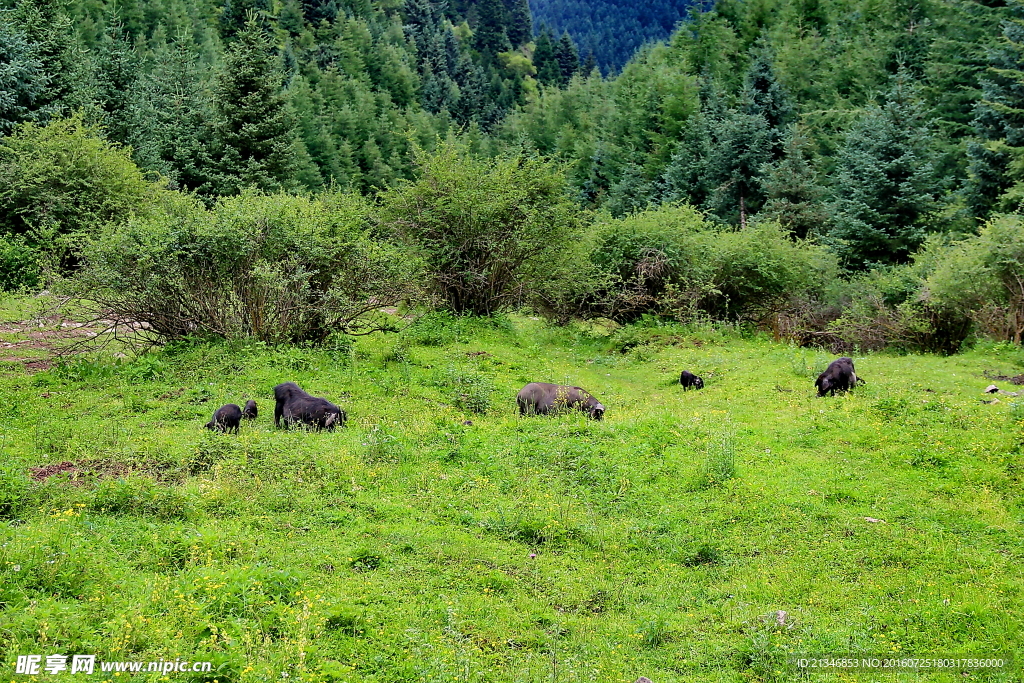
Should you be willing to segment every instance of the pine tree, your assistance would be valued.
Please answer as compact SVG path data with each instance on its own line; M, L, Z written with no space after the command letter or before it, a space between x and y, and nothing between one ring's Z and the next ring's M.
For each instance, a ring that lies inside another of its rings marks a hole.
M48 78L43 69L43 64L28 41L24 33L10 23L0 13L0 137L10 132L16 124L46 116L48 112L39 109L38 102L43 97L48 85Z
M827 191L817 180L810 141L800 128L793 126L786 138L783 158L765 167L764 172L763 186L767 199L758 216L765 219L776 220L798 238L822 236L828 232L830 213L825 203Z
M746 227L748 217L757 211L763 199L761 180L762 167L771 160L772 150L771 132L764 117L759 114L751 114L738 110L730 110L725 117L714 122L711 135L714 142L707 164L708 179L712 194L707 201L708 208L724 220L739 224L742 229Z
M282 7L278 17L278 26L292 37L298 37L303 31L305 27L305 20L301 4L298 0L286 0Z
M642 167L633 163L625 165L620 180L611 187L608 198L607 207L613 216L619 217L641 211L648 207L655 194L654 184L648 179Z
M586 77L590 77L594 73L595 69L599 69L595 55L593 50L588 50L586 59L584 61L583 65L580 70L580 73Z
M281 89L282 77L268 39L262 27L255 17L251 17L227 52L224 67L218 76L215 97L215 106L218 117L218 138L222 147L219 194L235 194L249 185L268 192L294 188L296 125Z
M347 180L336 142L329 132L321 114L323 106L322 97L310 86L309 81L300 75L291 81L287 93L296 116L298 132L307 153L318 169L321 180L334 181L344 185Z
M46 86L36 99L34 105L38 120L44 120L48 117L66 115L87 105L91 99L88 84L88 61L77 43L72 22L61 0L19 0L12 14L11 21L22 32L40 63Z
M764 43L751 50L753 57L745 78L743 96L745 112L749 114L760 114L764 119L769 131L772 161L777 161L783 156L786 133L786 127L792 117L793 111L788 98L776 77L773 66L773 58L770 48Z
M459 89L453 79L453 74L458 71L459 52L456 40L450 29L443 24L440 8L429 0L410 0L406 7L406 34L416 46L420 79L420 103L427 111L435 113L445 110L452 111L459 96Z
M208 195L215 193L216 168L212 105L202 79L203 74L195 50L186 38L158 50L152 72L139 80L139 96L135 101L133 118L137 123L130 139L136 161L144 169L157 172L168 178L178 187Z
M702 110L690 118L661 179L662 200L667 202L683 200L698 207L706 207L711 193L711 179L708 172L708 161L712 154L713 141L710 120L714 116L708 107L702 106Z
M761 113L749 113L753 108L749 98L738 107L727 109L717 85L710 76L706 74L701 93L701 111L684 130L684 134L662 178L663 195L666 200L685 199L712 212L725 221L746 227L748 217L756 212L763 201L762 168L772 159L772 136L767 121Z
M536 38L533 61L537 71L537 79L544 84L559 84L561 80L561 68L555 53L555 42L549 28L545 24Z
M301 9L306 20L311 24L315 26L319 25L322 21L333 22L336 18L340 8L337 0L301 0Z
M251 16L255 16L262 21L268 16L270 9L270 0L224 0L218 26L221 37L225 40L231 40L240 32L244 30Z
M936 175L932 133L910 83L910 74L902 69L895 77L885 105L872 108L851 130L839 155L832 207L835 217L835 226L827 237L851 268L862 268L874 263L904 262L923 241L930 219L939 207L938 199L942 190L942 182Z

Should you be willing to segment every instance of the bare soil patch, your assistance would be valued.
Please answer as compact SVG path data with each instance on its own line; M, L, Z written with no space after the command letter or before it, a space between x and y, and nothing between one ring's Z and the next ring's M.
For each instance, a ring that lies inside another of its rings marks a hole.
M144 474L160 481L168 479L170 467L166 464L154 463L131 463L110 459L95 459L91 460L65 461L53 464L28 468L30 477L37 482L44 482L52 477L68 474L68 484L79 485L98 480L122 478L134 473Z

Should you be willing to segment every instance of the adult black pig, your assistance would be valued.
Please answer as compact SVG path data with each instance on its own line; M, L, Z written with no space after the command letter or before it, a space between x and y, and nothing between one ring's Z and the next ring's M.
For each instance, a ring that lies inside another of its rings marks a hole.
M855 373L853 361L850 357L842 357L831 362L825 371L819 375L815 383L818 390L817 397L822 397L829 393L834 396L837 391L844 392L853 389L857 382L864 383L864 380L858 378Z
M561 410L576 409L587 413L592 419L601 420L605 411L605 407L587 391L579 387L534 382L527 385L518 393L516 400L521 415L536 414L547 414Z
M281 427L282 421L286 430L292 424L305 424L317 431L324 430L332 431L336 427L345 427L346 414L342 409L325 399L311 396L293 382L285 382L274 387L275 403L275 426Z

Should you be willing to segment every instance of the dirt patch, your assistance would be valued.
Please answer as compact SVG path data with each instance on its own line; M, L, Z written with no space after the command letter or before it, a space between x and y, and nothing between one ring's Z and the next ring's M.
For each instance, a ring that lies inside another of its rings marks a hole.
M25 362L26 370L33 372L48 369L54 364L51 360L27 355L27 351L43 351L55 355L68 341L97 337L110 321L102 320L86 323L73 321L57 316L46 316L30 320L0 323L0 350L10 351L12 354L0 359L9 362Z
M991 380L1009 382L1015 385L1024 385L1024 374L1020 374L1015 376L1011 376L994 374L990 371L986 371L983 373L986 378Z
M78 470L73 462L68 461L41 467L30 467L29 472L31 477L34 481L41 482L51 477L62 474L69 473L73 480Z
M111 479L122 478L134 473L144 474L152 477L159 481L169 479L170 468L167 464L149 463L144 464L130 463L109 459L94 459L96 460L67 461L49 465L28 468L30 477L37 482L43 482L52 477L67 474L71 484L80 485L88 481L94 481L98 479Z

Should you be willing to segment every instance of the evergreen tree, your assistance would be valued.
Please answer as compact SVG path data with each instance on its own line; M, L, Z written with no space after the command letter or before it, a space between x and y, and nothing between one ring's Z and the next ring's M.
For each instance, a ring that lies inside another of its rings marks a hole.
M561 67L555 53L555 42L549 29L546 25L541 27L541 30L536 39L533 61L537 71L537 78L541 83L549 85L553 84L558 85L561 81Z
M933 139L920 102L916 98L909 82L910 74L902 69L894 78L892 87L883 106L873 107L851 130L839 155L832 207L836 221L828 239L851 267L862 268L874 263L904 262L923 241L933 215L939 209L938 198L942 190L942 182L935 174Z
M39 109L37 104L47 90L48 78L43 69L43 64L28 41L24 33L14 26L0 13L0 136L10 133L14 126L22 121L35 120L41 113L45 119L46 112Z
M517 48L529 42L533 35L533 25L532 16L528 0L507 0L507 35L513 48Z
M770 130L764 117L760 114L749 114L740 110L730 110L727 116L716 121L712 133L713 147L707 161L708 182L712 190L707 207L724 220L746 227L748 216L756 212L763 200L763 189L761 185L762 167L771 160L773 142Z
M991 66L982 81L982 98L975 106L974 126L978 139L971 141L967 147L968 177L964 188L968 206L973 216L983 220L993 209L1008 211L1016 210L1024 197L1024 177L1019 160L1024 159L1024 20L1012 19L1004 23L1001 44L989 54Z
M760 45L752 51L753 57L745 78L743 97L747 114L759 114L763 117L768 128L772 161L777 161L782 157L786 135L786 126L792 117L792 108L784 91L777 79L773 67L773 59L770 49L765 45Z
M554 58L558 65L559 73L559 82L562 86L567 85L573 76L578 72L580 67L578 51L574 42L568 32L564 32L558 42L554 47Z
M227 52L224 67L218 76L215 97L215 107L218 118L218 136L221 147L219 194L235 194L248 186L254 186L267 192L293 188L296 159L295 150L296 133L294 120L281 89L282 77L265 31L255 17L251 17Z
M713 143L710 118L713 116L708 107L702 105L702 110L688 121L686 126L661 180L662 200L667 202L683 200L698 207L706 207L711 193L711 179L708 172L708 161L712 154Z
M337 0L300 0L302 12L306 20L311 24L315 26L324 21L333 22L337 17L340 7Z
M631 163L626 165L619 180L611 187L608 198L607 207L613 216L619 217L641 211L648 207L654 197L655 191L654 185L647 177L643 168L636 164Z
M420 79L420 101L425 110L436 113L445 110L452 111L459 96L459 89L453 78L453 72L457 72L460 55L456 39L444 22L440 8L429 0L410 0L406 7L407 22L405 32L416 47Z
M764 170L763 188L767 199L758 217L776 220L798 238L822 236L828 232L830 214L825 203L827 191L817 180L810 141L800 129L794 126L786 137L783 158L767 166Z
M19 0L12 14L12 22L24 35L40 63L46 86L36 99L34 105L38 120L44 120L48 117L66 115L87 105L91 99L88 84L88 63L77 42L72 22L61 0Z
M595 55L593 50L589 50L580 71L580 73L586 77L591 76L598 67Z
M502 0L480 0L478 7L478 20L474 36L474 47L479 51L485 62L490 63L498 52L509 51L511 47L504 23L504 8Z
M270 9L270 0L224 0L219 21L219 29L222 39L231 40L246 27L250 17L255 16L262 21L268 16Z
M203 73L193 46L186 39L180 39L168 47L163 47L157 52L153 71L139 80L139 96L135 101L133 118L137 122L130 140L136 161L146 170L155 171L168 178L177 186L203 194L213 194L216 171L212 104L202 79Z
M685 199L714 213L723 220L746 227L748 217L757 211L764 198L761 175L763 166L772 160L772 134L765 117L757 112L750 98L745 98L740 107L727 109L714 81L706 76L702 96L701 114L688 126L662 179L665 199ZM749 96L752 91L748 89L744 93Z
M292 37L298 37L303 31L305 27L305 19L303 13L302 6L299 0L286 0L282 7L278 17L278 26Z
M317 168L321 184L324 180L333 181L344 187L349 182L342 164L337 144L329 132L322 115L323 103L322 97L310 85L308 80L299 74L290 84L287 93L296 117L298 132L306 152ZM308 179L302 184L309 185Z
M116 17L110 16L107 22L105 31L100 43L95 65L96 81L96 102L104 113L103 124L106 138L126 145L134 135L135 123L133 105L139 73L140 59Z

